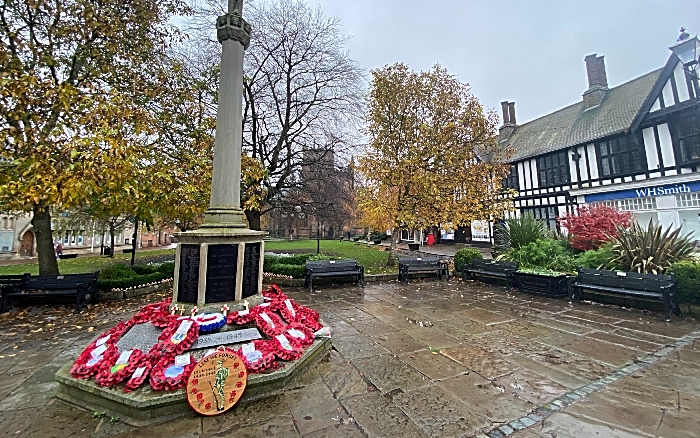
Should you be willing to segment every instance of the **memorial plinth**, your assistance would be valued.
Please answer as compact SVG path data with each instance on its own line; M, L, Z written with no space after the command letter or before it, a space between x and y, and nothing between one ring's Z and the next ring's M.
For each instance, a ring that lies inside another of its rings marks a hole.
M247 229L240 200L242 124L243 55L250 42L251 27L242 17L243 0L228 0L228 13L217 18L217 38L222 45L222 53L210 203L201 229L177 234L179 241L176 253L173 305L189 314L196 305L198 312L219 311L225 304L229 311L241 310L261 303L264 244L263 239L266 233Z
M184 389L164 392L153 391L147 384L133 392L124 393L121 386L110 388L99 386L91 379L76 379L70 375L71 363L68 363L57 372L56 377L59 386L56 396L59 398L92 411L104 411L110 416L119 417L121 421L134 426L142 426L167 421L179 417L196 415L187 402ZM311 366L325 355L332 346L329 337L315 340L313 345L306 350L301 358L293 362L286 363L284 367L269 373L249 375L247 387L241 399L243 403L282 394L294 379L301 375Z
M176 252L175 273L173 292L173 304L189 313L192 307L196 306L199 313L210 311L219 312L224 304L231 311L252 307L262 302L262 283L264 244L263 238L268 233L242 228L205 228L198 230L178 234L179 243Z

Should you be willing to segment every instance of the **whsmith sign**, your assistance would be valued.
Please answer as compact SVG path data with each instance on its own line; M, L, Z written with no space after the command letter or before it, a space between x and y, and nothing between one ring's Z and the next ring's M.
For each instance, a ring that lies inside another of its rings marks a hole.
M584 195L586 203L621 199L638 198L666 196L700 191L700 180L686 183L654 186L620 191L614 191Z

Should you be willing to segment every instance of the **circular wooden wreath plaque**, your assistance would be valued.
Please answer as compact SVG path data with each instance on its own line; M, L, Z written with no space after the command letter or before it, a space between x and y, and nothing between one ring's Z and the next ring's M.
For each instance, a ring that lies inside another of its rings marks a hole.
M244 363L238 354L230 351L218 351L202 358L197 364L191 374L187 384L187 398L190 405L195 411L203 415L215 415L225 412L237 403L246 387L247 381L247 373Z

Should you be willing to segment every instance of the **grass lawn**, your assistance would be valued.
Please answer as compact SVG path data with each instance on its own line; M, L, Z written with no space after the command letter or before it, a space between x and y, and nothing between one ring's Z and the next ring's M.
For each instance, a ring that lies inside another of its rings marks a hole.
M321 240L320 247L323 254L344 258L357 259L359 264L364 265L366 274L393 273L398 273L398 267L386 267L388 252L384 251L384 247L369 246L349 241ZM58 260L60 274L65 274L93 272L114 264L121 263L129 264L131 254L115 254L114 259L97 255L85 255L81 254L76 259ZM265 242L265 250L273 252L316 253L317 240L299 240L291 242L283 240ZM175 249L136 251L136 257L137 263L150 261L150 259L158 259L162 261L170 255L170 260L174 260ZM25 264L0 266L0 275L19 274L27 272L34 275L38 274L38 266L37 261Z
M384 247L364 244L349 241L327 240L320 240L320 250L322 254L350 259L356 259L360 265L365 266L365 274L398 273L398 266L388 267L386 265L388 254ZM281 253L287 252L292 253L299 253L316 252L317 244L316 240L309 239L307 240L298 240L290 242L285 240L265 241L265 251Z
M84 273L97 271L114 264L121 263L130 264L131 254L115 254L114 258L111 258L98 255L86 255L80 254L77 258L61 260L58 261L59 271L61 274ZM169 258L172 262L175 253L174 249L137 251L135 257L136 261L146 262L151 260ZM33 275L38 275L38 264L35 259L32 263L4 266L0 266L0 275L19 274L27 272Z

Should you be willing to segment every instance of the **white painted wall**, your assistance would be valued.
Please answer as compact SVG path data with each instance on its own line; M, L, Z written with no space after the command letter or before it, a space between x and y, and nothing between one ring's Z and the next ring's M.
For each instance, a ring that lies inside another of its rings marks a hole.
M586 180L587 179L588 171L588 164L585 158L585 146L580 146L577 150L581 157L579 160L579 164L581 175L582 180Z
M650 108L650 112L659 111L657 110L661 109L660 102L661 101L657 98L654 103L651 109Z
M597 166L596 158L596 154L594 144L587 144L588 158L588 165L590 172L591 179L595 179L599 177Z
M647 159L648 166L649 170L653 170L658 168L660 163L659 162L657 151L657 147L653 129L652 127L643 129L643 138Z
M532 185L533 188L539 188L538 176L538 170L537 166L536 159L531 159L530 162Z
M662 91L665 107L669 107L676 104L673 95L670 80L668 80L665 85Z
M658 130L662 156L663 162L665 167L670 167L676 165L673 149L671 135L669 129L668 124L664 123L665 124L658 125Z
M680 102L688 101L690 98L685 74L681 65L681 63L678 63L674 72L674 76L675 78L678 95Z

